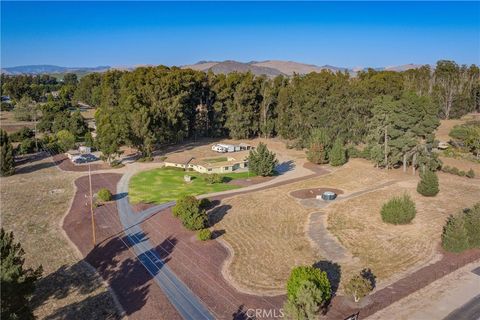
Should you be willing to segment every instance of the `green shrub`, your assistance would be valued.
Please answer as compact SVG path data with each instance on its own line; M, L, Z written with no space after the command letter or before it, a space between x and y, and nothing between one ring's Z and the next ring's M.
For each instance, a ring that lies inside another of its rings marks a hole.
M35 151L35 142L33 139L27 138L22 141L18 147L18 150L19 154L27 154L31 153Z
M469 243L467 231L465 227L464 219L462 214L457 215L449 217L446 224L443 229L442 238L442 244L443 248L447 251L454 252L461 252L469 248Z
M420 175L421 179L418 183L417 188L417 192L423 195L424 196L429 196L429 197L437 195L439 191L439 187L438 178L435 172L428 170Z
M209 184L223 183L223 178L221 175L214 173L210 174L204 173L206 174L202 174L202 178Z
M347 150L348 159L349 158L358 158L369 159L369 149L359 150L353 146L350 146Z
M1 101L3 102L0 102L0 111L9 111L13 109L14 108L13 104L5 102Z
M75 147L75 137L70 131L66 130L61 130L56 134L57 142L57 143L61 150L65 152Z
M98 199L99 199L104 202L110 201L112 199L112 195L110 191L106 188L102 188L98 191L97 195Z
M208 229L205 228L198 231L197 236L199 240L204 241L210 240L212 237L212 232Z
M24 127L18 131L15 132L10 135L9 136L11 141L14 142L20 142L28 138L30 138L34 137L34 131L31 129L27 127Z
M9 139L7 132L0 128L0 176L9 176L15 174L15 169L14 152L13 147Z
M85 146L92 148L95 146L95 142L93 137L90 131L87 131L84 136L84 140Z
M360 274L356 274L349 280L345 286L345 293L353 297L355 302L357 302L361 299L369 294L373 289L372 281L368 279Z
M151 162L155 159L154 158L149 156L144 156L146 157L142 157L137 160L137 162Z
M466 177L470 178L474 178L475 176L475 171L474 173L473 169L471 169L466 173Z
M346 151L343 145L343 141L340 139L336 139L336 140L329 155L330 164L333 166L340 166L346 163L347 162Z
M302 283L306 281L310 281L314 283L316 287L322 290L323 297L323 301L328 301L331 296L331 286L326 273L320 269L309 266L298 266L293 268L287 283L287 297L290 299L294 299Z
M394 197L384 204L381 210L381 216L383 221L387 223L396 224L406 224L412 221L416 214L415 204L412 200L409 195L405 194L401 197Z
M112 162L111 160L110 166L113 168L120 168L124 167L124 164L119 160L113 160Z
M193 196L184 196L177 200L176 204L172 210L173 215L179 218L182 222L185 227L190 230L198 230L202 229L206 226L207 222L207 215L205 209L201 208L201 202Z
M460 170L456 167L452 167L450 171L450 173L457 175L460 175Z
M478 203L472 207L474 208L465 211L464 216L464 223L468 238L469 248L480 248L480 203Z

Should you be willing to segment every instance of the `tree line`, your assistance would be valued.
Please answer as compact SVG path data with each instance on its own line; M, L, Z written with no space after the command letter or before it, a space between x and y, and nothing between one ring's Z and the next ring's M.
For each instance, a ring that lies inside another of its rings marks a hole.
M476 66L461 66L452 61L438 61L434 69L427 66L402 72L366 70L352 77L349 73L325 71L289 77L279 76L272 78L245 73L216 74L173 67L143 67L130 71L113 70L103 73L91 73L78 80L75 75L66 75L62 83L48 77L14 76L2 76L2 95L7 94L19 101L26 96L35 101L47 101L42 108L42 118L47 118L39 128L47 132L58 132L58 128L69 130L69 126L76 127L76 136L85 134L85 126L75 119L67 121L67 112L80 101L96 108L96 145L109 161L117 157L121 145L129 145L136 148L147 158L158 145L203 137L251 138L260 136L267 138L277 136L290 140L293 147L314 149L322 154L311 154L321 162L330 161L329 152L336 146L332 155L342 164L344 155L338 146L362 145L361 152L380 166L391 167L400 164L417 166L426 162L433 144L433 132L439 124L438 120L461 116L472 111L480 111L480 69ZM46 91L54 89L58 91L54 99L39 98L34 88L38 84Z

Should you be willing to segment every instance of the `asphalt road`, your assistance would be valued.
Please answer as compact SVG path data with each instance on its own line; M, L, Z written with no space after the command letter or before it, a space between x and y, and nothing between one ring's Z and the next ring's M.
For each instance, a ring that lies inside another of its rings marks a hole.
M165 265L140 226L140 221L157 212L162 209L172 206L174 202L163 204L147 210L139 214L134 213L129 203L128 195L117 200L117 207L120 220L124 228L124 232L129 241L131 246L138 258L179 313L183 319L192 320L211 319L215 319L208 309L194 293ZM117 186L117 194L128 194L128 183L132 174L128 171L121 179Z
M459 308L450 313L447 317L444 318L444 320L479 320L480 318L480 294L479 294L468 302Z

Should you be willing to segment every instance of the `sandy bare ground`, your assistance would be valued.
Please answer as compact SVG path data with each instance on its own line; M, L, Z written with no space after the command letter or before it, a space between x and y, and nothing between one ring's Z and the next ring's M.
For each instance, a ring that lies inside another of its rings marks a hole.
M116 318L116 309L112 298L96 273L83 262L77 252L69 243L60 226L64 215L68 209L74 192L73 180L79 177L77 173L62 172L56 168L50 158L24 164L17 168L17 173L13 176L0 178L1 205L2 225L6 230L14 232L17 241L21 242L26 254L26 264L33 266L42 265L44 270L43 277L38 283L38 287L32 299L32 305L35 315L40 319L74 318L81 314L86 318L93 319L99 319Z
M477 163L463 159L452 158L446 157L440 157L440 159L443 163L443 165L453 167L457 167L457 168L466 172L471 169L475 172L476 177L474 178L480 179L480 163Z
M437 129L435 133L435 138L442 142L447 142L452 139L449 135L449 134L451 130L455 125L459 125L465 123L466 121L467 120L457 119L452 119L448 120L442 120L440 121L440 125Z
M385 319L394 314L396 319L401 320L408 320L412 319L419 320L442 319L454 310L458 308L480 293L480 276L472 272L475 268L480 268L480 262L473 262L432 283L420 290L414 293L367 318L370 320L380 320Z

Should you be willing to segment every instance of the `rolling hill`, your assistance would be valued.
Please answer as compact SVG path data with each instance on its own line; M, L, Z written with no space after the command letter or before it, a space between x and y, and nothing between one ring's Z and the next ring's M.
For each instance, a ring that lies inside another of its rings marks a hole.
M226 74L232 72L245 72L249 71L256 75L265 75L269 77L274 77L280 75L290 76L294 74L307 74L311 72L319 72L323 70L348 72L353 75L362 70L366 70L368 68L361 67L349 68L327 65L319 66L311 64L306 64L292 61L272 60L260 61L242 62L230 60L224 61L200 61L194 64L181 66L184 69L191 69L204 72L211 71L217 74ZM27 65L21 66L2 68L0 72L8 75L29 74L35 75L40 74L49 74L60 77L66 73L72 72L80 76L93 72L104 72L111 69L126 70L132 70L142 65L130 67L112 67L108 66L86 67L64 67L53 65ZM395 71L399 72L421 67L419 64L405 64L405 65L374 68L375 70L379 70Z

